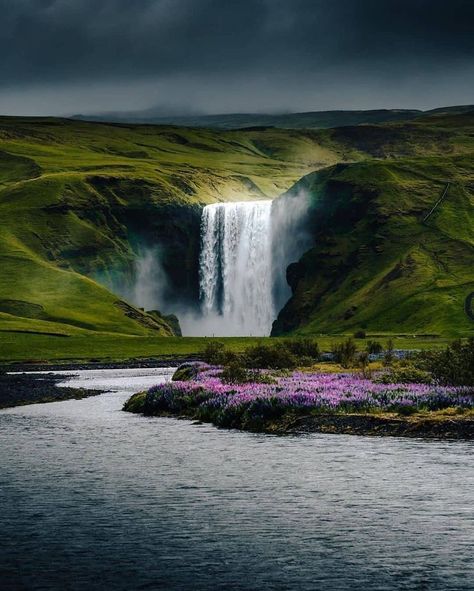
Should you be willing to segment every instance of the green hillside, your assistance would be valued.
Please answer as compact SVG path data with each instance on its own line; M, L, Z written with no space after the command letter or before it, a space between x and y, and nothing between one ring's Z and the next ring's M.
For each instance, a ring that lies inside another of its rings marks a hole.
M275 197L305 173L340 160L333 150L302 134L275 131L242 133L146 126L104 125L57 119L13 118L0 118L0 259L2 271L0 285L0 326L2 330L29 330L39 332L73 334L90 331L141 335L174 333L172 324L156 315L144 314L98 283L113 285L116 278L132 281L133 263L141 248L160 242L164 267L170 277L171 289L185 300L196 300L200 209L204 204L219 200L253 199Z
M0 118L0 332L75 336L164 336L176 334L175 320L135 308L115 285L133 281L134 263L142 250L160 243L160 259L168 279L166 288L178 304L197 303L199 224L201 207L210 202L277 197L294 185L285 198L304 187L312 196L311 226L316 246L287 272L295 294L275 322L274 333L344 333L360 328L377 332L465 335L472 332L473 323L466 313L466 298L473 290L473 180L474 125L472 113L439 112L410 121L319 130L258 129L230 131L143 125L117 125L57 119ZM426 224L421 221L450 181L447 197Z
M353 150L372 155L375 159L341 165L305 176L287 195L287 199L303 188L311 194L313 207L312 231L316 245L287 271L294 295L281 312L273 330L274 334L295 333L302 334L351 332L362 328L370 332L423 333L453 335L473 335L474 323L466 312L466 300L474 289L474 112L463 115L438 115L408 123L372 128L349 128L331 131L330 141L344 143ZM423 220L444 192L448 181L449 185L443 200L427 220Z

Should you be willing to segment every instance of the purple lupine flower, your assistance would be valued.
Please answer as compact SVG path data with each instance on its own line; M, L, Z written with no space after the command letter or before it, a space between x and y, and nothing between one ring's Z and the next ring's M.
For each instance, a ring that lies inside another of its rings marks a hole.
M199 363L197 377L191 381L167 383L152 387L147 394L151 404L155 404L170 411L193 407L211 411L226 411L259 406L260 410L277 406L282 410L308 410L312 409L331 410L356 410L373 409L388 410L402 407L406 408L435 410L452 406L470 409L474 408L474 389L465 387L446 387L418 383L412 384L393 383L389 384L375 383L356 374L346 373L309 373L297 371L286 377L275 377L275 383L265 383L253 382L241 384L227 384L220 380L221 367Z

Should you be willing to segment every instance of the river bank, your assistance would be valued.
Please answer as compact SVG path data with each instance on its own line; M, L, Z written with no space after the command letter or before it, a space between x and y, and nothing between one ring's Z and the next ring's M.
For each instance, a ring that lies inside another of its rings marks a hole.
M452 414L432 413L427 413L404 417L395 414L379 415L336 414L316 416L312 415L299 417L287 425L282 424L283 433L293 434L315 433L363 435L368 436L382 436L405 437L436 439L451 439L474 440L474 414L462 416Z
M65 371L81 371L92 370L115 369L121 370L126 369L141 369L167 367L177 367L181 364L195 362L197 358L196 356L175 356L171 357L166 357L135 360L113 361L82 361L58 363L37 362L31 363L22 363L0 364L0 376L2 371L7 373L12 372L26 372L31 373L42 372Z
M276 420L270 418L253 424L235 423L230 428L257 433L264 433L274 435L300 435L316 433L368 436L379 436L456 440L474 440L474 413L459 415L452 412L420 413L408 417L391 413L377 414L369 413L361 414L349 413L304 414L302 415L288 414ZM140 393L131 397L125 404L123 411L142 414L146 416L165 417L196 421L197 423L208 422L218 427L223 427L210 421L203 421L197 413L185 413L177 414L167 411L145 412L139 398L146 393Z
M0 409L39 403L55 402L74 399L80 399L101 394L104 390L84 388L57 386L64 381L64 376L49 372L74 372L110 370L148 369L170 367L176 367L182 363L192 361L190 357L176 359L151 359L122 362L81 362L60 364L56 363L20 363L4 365L0 365Z
M59 387L58 383L64 381L64 376L49 374L28 373L14 374L8 374L0 373L0 409L31 404L54 402L75 399L80 399L101 394L102 390L68 387Z

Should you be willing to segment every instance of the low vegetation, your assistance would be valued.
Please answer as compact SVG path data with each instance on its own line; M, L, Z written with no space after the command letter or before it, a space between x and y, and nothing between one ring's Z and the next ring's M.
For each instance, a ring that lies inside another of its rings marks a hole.
M472 386L474 383L474 337L464 343L458 339L443 351L434 351L425 353L420 356L418 363L430 373L435 381L442 384L464 386Z
M165 359L169 358L178 359L193 357L202 359L202 353L207 344L215 342L224 343L225 349L231 352L241 353L250 346L260 343L277 343L284 339L276 338L234 337L221 338L197 337L184 337L136 336L100 333L89 331L78 331L72 335L67 328L64 332L57 326L48 326L48 332L44 332L44 327L38 327L37 333L30 322L22 324L16 318L12 326L6 318L0 328L0 362L7 363L48 364L46 363L130 362L141 360ZM402 335L393 338L397 349L418 350L430 350L444 348L451 339L436 337L415 337L408 335ZM330 351L333 344L341 341L341 336L323 336L317 338L321 351ZM365 341L356 341L359 352L365 345ZM380 342L383 348L386 337L379 337L376 342Z
M229 351L221 341L209 342L202 352L201 357L206 363L217 365L239 365L243 368L250 369L289 369L316 362L319 358L320 354L318 343L312 339L283 339L272 342L260 340L239 353Z
M207 361L187 364L178 369L171 382L153 387L147 393L131 399L125 406L125 410L152 415L167 414L190 417L224 427L231 427L260 431L277 430L301 417L317 415L357 415L411 417L436 415L438 419L455 416L468 422L468 429L463 423L463 433L471 432L474 413L474 381L472 377L472 358L474 347L474 338L465 343L453 343L445 351L423 354L401 355L389 340L379 362L370 369L369 352L357 351L351 338L333 347L332 359L333 371L327 371L327 362L323 368L317 343L311 339L298 343L292 340L285 340L278 343L259 343L240 353L230 352L219 342L209 343L202 353ZM449 358L457 370L440 379L442 365ZM384 354L390 358L390 362L383 363ZM309 363L310 367L297 367Z

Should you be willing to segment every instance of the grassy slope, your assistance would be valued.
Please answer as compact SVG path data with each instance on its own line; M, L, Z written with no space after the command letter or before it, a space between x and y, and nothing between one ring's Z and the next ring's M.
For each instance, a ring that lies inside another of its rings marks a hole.
M297 185L296 190L303 187L311 193L319 216L313 227L316 245L291 271L294 295L282 312L274 328L274 333L292 332L308 334L357 330L464 335L473 334L474 325L464 312L464 300L474 289L474 117L473 113L460 116L435 116L405 124L394 124L380 128L350 128L331 131L327 141L347 145L352 157L354 150L371 154L376 160L336 166L326 171L309 175ZM421 220L439 197L447 181L451 182L446 199L426 223Z
M117 297L87 277L122 262L125 266L133 257L130 234L114 213L118 210L149 210L151 218L165 215L160 207L182 205L186 207L221 200L274 197L308 171L334 162L338 159L333 151L302 135L278 131L239 133L212 132L207 130L181 130L167 127L102 125L56 119L0 118L0 256L3 277L0 282L0 311L5 312L0 320L0 327L25 329L28 324L32 331L76 333L77 329L113 333L147 335L157 331L169 335L167 323L151 326L148 318L136 320L127 316L116 303Z

